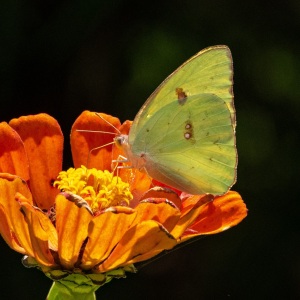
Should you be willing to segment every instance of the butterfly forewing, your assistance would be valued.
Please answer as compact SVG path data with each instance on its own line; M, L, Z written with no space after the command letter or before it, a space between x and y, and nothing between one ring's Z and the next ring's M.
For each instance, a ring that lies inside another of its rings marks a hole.
M141 108L136 117L132 126L129 138L129 142L132 143L135 134L147 119L153 116L161 106L163 106L177 99L176 89L180 88L189 96L205 93L212 93L224 100L229 108L234 126L235 124L235 113L233 101L233 92L232 88L233 80L233 72L231 52L227 46L222 45L218 46L215 46L204 49L192 57L166 78L156 90L152 94Z
M132 152L138 155L144 154L146 161L145 167L150 176L164 183L189 193L196 194L210 193L215 194L221 194L227 191L235 181L236 163L236 154L234 134L234 129L232 125L230 112L225 102L218 97L212 94L202 94L186 98L185 104L181 105L175 102L170 103L155 113L153 117L149 119L145 122L143 127L138 133L136 138L139 142L132 145Z

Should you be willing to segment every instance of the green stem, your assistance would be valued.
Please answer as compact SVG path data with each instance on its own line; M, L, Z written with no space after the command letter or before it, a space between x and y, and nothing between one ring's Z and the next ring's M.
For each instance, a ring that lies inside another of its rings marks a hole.
M88 289L76 286L68 286L59 281L54 281L52 286L47 296L46 300L62 300L60 299L69 300L95 300L96 296L94 290L90 289Z

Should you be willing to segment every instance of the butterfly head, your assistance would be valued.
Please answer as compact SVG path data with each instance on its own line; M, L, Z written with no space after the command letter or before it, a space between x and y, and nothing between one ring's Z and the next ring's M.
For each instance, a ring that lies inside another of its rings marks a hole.
M120 134L118 135L114 138L114 141L117 147L122 148L126 147L127 144L128 146L128 135Z

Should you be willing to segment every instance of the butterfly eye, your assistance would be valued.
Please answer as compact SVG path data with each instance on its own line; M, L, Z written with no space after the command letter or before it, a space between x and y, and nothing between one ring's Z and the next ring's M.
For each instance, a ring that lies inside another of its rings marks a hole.
M116 137L115 136L114 140L117 147L121 147L128 143L128 137L125 135L120 135Z
M123 140L121 136L118 136L114 138L115 143L117 147L121 147L122 145L122 140Z

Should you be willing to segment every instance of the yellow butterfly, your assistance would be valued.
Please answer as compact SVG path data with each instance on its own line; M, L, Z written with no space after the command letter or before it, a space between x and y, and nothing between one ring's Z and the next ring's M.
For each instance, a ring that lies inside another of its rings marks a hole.
M182 191L192 194L212 193L216 195L226 193L236 181L237 155L235 136L235 111L233 101L233 70L231 52L227 46L220 45L207 48L198 53L182 65L163 81L159 87L155 90L139 111L134 120L128 136L119 134L115 139L116 144L123 148L127 158L133 167L140 169L144 168L149 175L159 181Z

